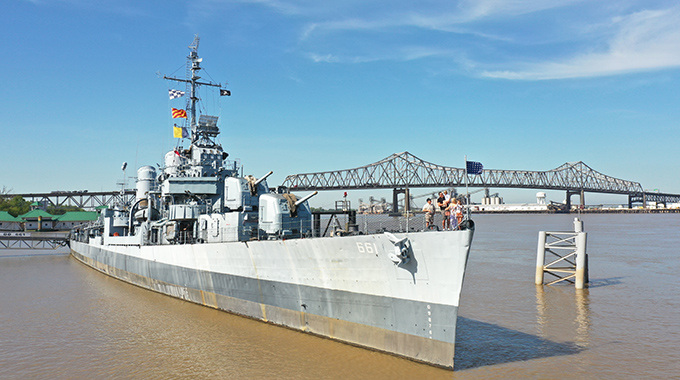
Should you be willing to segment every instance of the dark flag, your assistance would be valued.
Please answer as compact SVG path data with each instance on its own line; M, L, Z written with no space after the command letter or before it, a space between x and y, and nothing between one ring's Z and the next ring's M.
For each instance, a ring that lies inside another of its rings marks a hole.
M476 175L482 174L483 170L483 166L481 162L467 161L466 162L466 166L467 174L471 174Z
M220 96L230 96L231 94L230 90L222 89L220 89Z

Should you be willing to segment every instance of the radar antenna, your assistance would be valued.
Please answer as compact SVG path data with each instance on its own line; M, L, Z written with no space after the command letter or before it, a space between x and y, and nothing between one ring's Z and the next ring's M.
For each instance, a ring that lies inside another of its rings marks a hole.
M198 34L196 34L193 41L193 42L187 47L193 51L191 52L197 52L199 46L200 38Z

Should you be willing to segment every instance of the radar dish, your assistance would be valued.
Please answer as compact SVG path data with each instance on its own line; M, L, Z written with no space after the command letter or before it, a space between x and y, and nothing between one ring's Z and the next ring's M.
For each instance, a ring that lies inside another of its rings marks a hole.
M217 126L218 116L203 115L200 115L199 120L198 122L199 126L208 127L215 127Z

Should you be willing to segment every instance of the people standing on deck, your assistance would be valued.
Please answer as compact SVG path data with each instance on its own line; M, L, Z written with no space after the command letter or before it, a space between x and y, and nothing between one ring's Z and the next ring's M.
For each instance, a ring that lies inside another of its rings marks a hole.
M434 219L435 209L433 204L432 203L432 199L428 198L427 198L426 202L427 202L424 206L422 211L425 212L426 229L432 229L434 226Z
M448 204L446 200L445 196L443 192L440 192L437 200L437 204L443 217L442 223L442 227L445 231L447 227L447 225L450 226L449 221L449 213L447 210Z
M453 198L448 209L450 213L450 224L452 230L456 230L462 221L462 206L461 202L454 198Z
M459 200L457 203L457 206L455 210L455 215L457 222L457 226L459 227L462 222L463 218L463 208L462 201Z
M455 207L457 203L457 201L455 198L451 199L447 208L448 217L447 218L449 222L449 227L453 230L457 229L457 225L455 215Z

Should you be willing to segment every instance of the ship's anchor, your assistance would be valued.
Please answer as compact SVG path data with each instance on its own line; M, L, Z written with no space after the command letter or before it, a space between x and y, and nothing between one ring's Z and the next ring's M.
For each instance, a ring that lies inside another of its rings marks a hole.
M389 258L397 265L402 265L408 263L410 260L409 252L411 247L411 244L407 237L400 239L396 237L396 236L389 232L384 232L385 236L394 244L394 251L388 253Z

